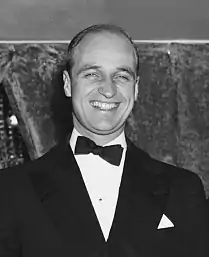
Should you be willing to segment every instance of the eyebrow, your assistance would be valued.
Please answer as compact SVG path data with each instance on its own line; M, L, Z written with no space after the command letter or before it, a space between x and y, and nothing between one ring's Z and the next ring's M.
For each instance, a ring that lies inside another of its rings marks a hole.
M83 72L93 69L98 70L102 68L101 66L95 65L91 65L87 64L85 65L78 70L77 75L81 74ZM129 67L118 67L117 70L118 71L126 72L134 78L136 77L134 76L136 76L134 71Z
M83 66L78 70L77 75L81 74L81 73L92 69L96 69L97 70L101 68L101 66L93 65L91 65L87 64Z

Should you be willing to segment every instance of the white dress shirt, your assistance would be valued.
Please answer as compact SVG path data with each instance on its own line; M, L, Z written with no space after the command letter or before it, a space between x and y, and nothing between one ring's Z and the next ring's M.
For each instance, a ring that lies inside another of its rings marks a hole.
M119 189L124 165L125 157L127 146L124 131L117 138L105 145L106 147L107 145L120 144L124 148L121 161L120 166L116 166L109 163L103 159L99 156L91 153L86 155L74 155L81 172L83 180L87 189L92 204L104 236L105 240L107 240L110 231L114 216L117 202ZM70 145L74 154L77 137L81 136L74 127L70 140Z

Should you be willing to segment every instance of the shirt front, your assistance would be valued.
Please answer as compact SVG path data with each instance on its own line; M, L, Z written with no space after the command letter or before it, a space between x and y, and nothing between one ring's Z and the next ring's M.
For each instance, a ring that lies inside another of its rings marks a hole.
M105 240L107 240L110 231L114 216L117 203L120 184L123 171L124 164L127 146L124 132L122 132L117 138L105 145L106 146L110 145L119 144L124 148L120 164L119 166L112 165L97 155L92 154L92 153L84 155L74 155L81 172L82 177L86 187L102 231L104 236ZM74 154L77 137L82 135L74 128L70 140L70 145Z

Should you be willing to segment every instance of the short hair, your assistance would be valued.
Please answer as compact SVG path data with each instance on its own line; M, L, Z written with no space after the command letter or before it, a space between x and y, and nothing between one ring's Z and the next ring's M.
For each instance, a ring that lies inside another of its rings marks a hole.
M120 27L116 25L112 24L95 24L97 25L92 25L82 30L77 34L75 36L71 41L69 45L68 46L68 51L67 66L67 70L70 76L71 76L72 66L73 68L74 62L73 58L74 56L74 52L76 48L87 35L99 33L103 32L107 32L115 34L124 36L133 47L136 59L136 73L138 77L139 69L139 55L138 50L136 45L133 41L132 39L126 31Z

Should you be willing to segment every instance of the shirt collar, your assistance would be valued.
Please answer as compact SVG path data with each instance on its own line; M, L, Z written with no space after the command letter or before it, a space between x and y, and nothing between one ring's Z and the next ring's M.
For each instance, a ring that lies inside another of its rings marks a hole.
M124 130L118 137L106 144L103 146L107 146L112 145L119 144L125 149L127 148L127 144L126 142ZM70 145L73 152L74 153L76 143L77 139L78 136L82 136L74 127L70 138Z

